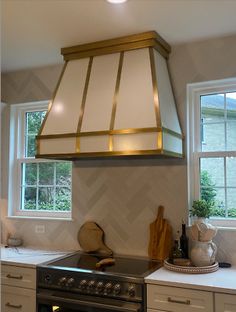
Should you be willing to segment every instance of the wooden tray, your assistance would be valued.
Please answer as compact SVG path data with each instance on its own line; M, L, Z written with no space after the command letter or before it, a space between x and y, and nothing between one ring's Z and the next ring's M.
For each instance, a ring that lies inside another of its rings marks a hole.
M169 260L165 260L164 263L164 267L169 270L172 271L181 273L192 274L200 274L211 273L216 271L219 269L219 265L216 261L213 265L201 267L187 266L181 266L175 265L169 262L167 261Z

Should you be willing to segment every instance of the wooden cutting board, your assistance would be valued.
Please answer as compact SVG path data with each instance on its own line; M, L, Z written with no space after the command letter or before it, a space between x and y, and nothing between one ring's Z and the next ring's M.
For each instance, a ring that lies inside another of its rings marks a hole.
M90 221L89 222L85 222L81 227L78 233L78 240L81 247L84 251L90 253L90 252L94 252L99 253L103 255L108 256L112 255L112 250L106 246L104 242L105 234L103 230L97 223Z
M172 228L171 226L166 219L163 218L164 214L164 209L163 205L158 207L158 212L156 220L150 224L150 237L148 251L149 257L156 260L163 261L169 257L173 243L172 232Z

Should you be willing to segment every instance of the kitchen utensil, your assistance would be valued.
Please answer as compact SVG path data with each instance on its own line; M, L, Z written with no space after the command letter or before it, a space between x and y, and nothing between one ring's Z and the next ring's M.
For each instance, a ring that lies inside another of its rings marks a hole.
M107 258L103 259L96 263L96 268L99 268L105 266L109 266L115 264L115 259L113 258Z
M173 240L172 239L172 229L170 225L167 221L167 220L163 218L164 213L164 209L163 205L158 207L158 212L156 220L150 224L150 237L148 251L149 257L157 260L162 261L169 257L170 252L172 247Z
M211 241L216 234L216 229L209 228L205 233L201 234L201 240L202 242L206 242Z
M104 255L112 255L112 250L105 245L104 240L105 235L103 229L96 223L91 221L83 224L80 229L78 233L78 240L81 247L85 252L95 252L100 253Z
M190 232L193 240L195 241L206 242L211 241L216 234L218 229L210 224L202 222L197 222L190 227Z

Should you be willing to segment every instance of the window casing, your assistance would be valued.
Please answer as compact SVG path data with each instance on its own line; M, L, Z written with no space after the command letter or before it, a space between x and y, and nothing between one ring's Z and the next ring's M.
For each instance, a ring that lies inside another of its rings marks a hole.
M34 103L11 105L10 122L10 137L9 160L9 181L8 194L9 216L16 217L50 218L67 219L71 219L71 176L72 166L70 162L65 162L40 159L35 159L34 154L35 139L34 126L30 129L28 120L37 113L37 121L41 124L44 115L48 107L48 102L38 102ZM67 175L60 174L64 167ZM37 124L37 129L39 128L39 124Z
M188 171L189 209L191 209L193 200L207 197L214 198L215 203L212 217L210 218L210 222L216 225L224 227L236 227L236 195L236 156L236 78L193 84L189 84L187 90L188 105L187 103L188 129L187 128L188 137Z

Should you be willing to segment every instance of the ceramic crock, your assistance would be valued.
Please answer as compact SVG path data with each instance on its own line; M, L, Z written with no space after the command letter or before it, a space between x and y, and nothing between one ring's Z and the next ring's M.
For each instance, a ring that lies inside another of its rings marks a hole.
M215 258L217 250L217 248L215 244L212 241L206 242L195 241L190 253L190 258L192 262L194 265L199 267L202 266L207 266L211 265L215 262Z

